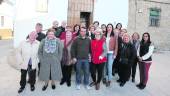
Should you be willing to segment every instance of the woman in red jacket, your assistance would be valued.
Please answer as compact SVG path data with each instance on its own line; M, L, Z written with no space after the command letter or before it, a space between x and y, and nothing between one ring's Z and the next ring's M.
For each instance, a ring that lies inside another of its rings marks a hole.
M91 53L92 59L91 72L91 76L93 81L90 85L91 87L95 85L96 90L99 90L100 86L100 84L102 77L104 65L106 61L107 48L106 47L105 41L106 40L102 39L102 30L99 28L97 28L95 32L95 39L91 41L91 51L92 55ZM97 81L96 78L96 70L97 72Z

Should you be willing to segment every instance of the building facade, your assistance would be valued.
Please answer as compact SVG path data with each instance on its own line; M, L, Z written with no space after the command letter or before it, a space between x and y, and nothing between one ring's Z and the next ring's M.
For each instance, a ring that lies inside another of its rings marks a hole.
M34 31L36 22L39 22L43 24L43 28L44 30L49 28L52 27L52 22L55 20L59 21L60 24L63 20L67 21L68 25L74 26L72 25L84 23L88 27L92 22L96 20L100 22L100 25L103 24L113 23L114 25L119 22L123 23L123 26L126 27L128 19L128 0L15 0L16 2L14 8L15 6L14 17L14 46L17 47L20 41L24 40L27 35L32 31ZM124 9L122 9L122 6L124 6Z
M154 43L156 47L157 50L170 50L170 9L170 0L129 0L129 5L128 22L128 31L131 32L129 33L138 32L142 35L142 33L147 32L149 32L151 35L151 39Z

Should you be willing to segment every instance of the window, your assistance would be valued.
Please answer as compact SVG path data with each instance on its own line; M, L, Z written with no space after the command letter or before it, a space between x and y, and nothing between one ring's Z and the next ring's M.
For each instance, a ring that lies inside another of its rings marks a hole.
M39 12L48 12L48 0L37 0L36 5L36 11Z
M4 16L1 16L1 20L0 24L1 22L1 27L5 26L4 25Z
M155 27L159 27L160 23L160 11L162 10L155 8L151 8L150 11L150 18L149 16L150 22L150 26Z

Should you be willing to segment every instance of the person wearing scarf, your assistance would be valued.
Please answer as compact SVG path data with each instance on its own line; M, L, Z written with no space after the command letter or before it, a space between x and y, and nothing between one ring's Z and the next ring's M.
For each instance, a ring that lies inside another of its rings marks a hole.
M49 79L50 80L52 80L51 85L52 85L52 89L55 89L55 83L56 79L58 82L61 78L62 77L61 66L60 62L62 57L62 53L63 45L62 45L60 40L57 38L56 38L54 34L55 30L53 29L49 29L47 32L47 37L41 41L38 52L39 59L41 64L40 68L41 70L40 69L39 79L45 82L45 84L42 89L44 92L48 86Z

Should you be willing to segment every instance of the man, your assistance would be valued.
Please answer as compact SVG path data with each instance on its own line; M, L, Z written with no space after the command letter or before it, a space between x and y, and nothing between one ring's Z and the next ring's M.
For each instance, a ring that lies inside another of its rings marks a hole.
M86 29L85 27L81 27L80 31L80 35L74 40L72 45L71 48L71 55L74 62L78 62L76 64L76 85L77 83L76 89L79 90L80 90L80 85L82 80L81 79L82 71L80 70L83 70L84 78L84 84L86 88L86 89L90 89L89 85L88 87L89 83L89 74L90 76L89 67L89 62L88 58L89 60L90 48L90 40L86 35Z

